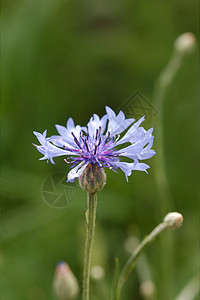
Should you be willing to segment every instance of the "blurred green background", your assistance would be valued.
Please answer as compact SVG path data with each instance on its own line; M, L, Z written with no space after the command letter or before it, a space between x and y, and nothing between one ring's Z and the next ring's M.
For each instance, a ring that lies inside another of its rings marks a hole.
M67 261L82 286L83 251L85 235L85 221L86 195L75 182L73 189L75 194L72 198L71 204L59 209L46 203L42 194L47 178L56 173L66 174L70 168L58 157L55 165L38 160L41 156L32 145L36 140L32 130L42 132L47 128L49 136L55 134L55 124L65 125L67 119L72 116L76 124L85 125L93 113L103 116L105 104L109 106L117 112L125 104L127 98L136 91L140 91L151 104L156 80L172 54L174 41L181 33L189 31L197 35L198 12L198 2L186 0L180 1L107 1L19 0L4 2L2 6L2 99L1 148L2 152L1 171L1 239L3 247L2 256L2 300L53 300L52 282L56 265L60 259ZM124 174L107 171L107 185L99 195L95 244L93 255L93 264L102 266L105 271L105 277L98 280L92 279L91 288L92 300L110 299L110 286L112 282L115 255L119 257L122 265L129 256L124 246L128 237L134 235L140 239L154 228L169 211L180 211L184 217L183 227L175 232L165 232L145 253L151 279L155 283L156 295L151 299L172 300L197 272L198 260L198 235L199 231L197 193L199 172L197 167L198 145L197 140L198 132L197 113L198 115L197 52L186 58L165 97L163 122L165 159L167 174L173 200L166 203L166 197L162 198L158 192L155 181L156 162L157 156L148 161L151 167L147 176L144 172L134 172L127 184ZM124 292L123 300L136 299L150 299L141 294L142 271L137 269L130 278ZM155 141L159 115L159 110L157 115L153 116ZM148 117L144 127L149 129L150 123Z

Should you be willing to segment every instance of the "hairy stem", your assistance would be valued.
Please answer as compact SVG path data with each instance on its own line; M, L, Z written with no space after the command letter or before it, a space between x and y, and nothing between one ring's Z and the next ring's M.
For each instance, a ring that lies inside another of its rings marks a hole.
M89 293L90 273L91 259L92 249L95 231L96 207L97 209L97 194L95 193L88 193L88 200L87 198L88 204L88 209L86 215L86 237L85 252L84 263L83 284L83 300L89 300Z

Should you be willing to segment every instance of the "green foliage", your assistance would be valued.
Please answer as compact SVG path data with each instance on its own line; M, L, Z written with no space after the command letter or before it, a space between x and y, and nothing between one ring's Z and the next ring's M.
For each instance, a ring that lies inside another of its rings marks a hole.
M48 205L42 197L42 186L46 177L55 172L66 172L70 169L61 158L56 159L56 166L37 159L41 156L31 144L37 142L31 131L36 130L41 132L48 128L49 135L55 134L54 124L64 125L70 116L79 124L85 125L93 113L103 115L105 104L117 111L131 94L138 89L151 102L155 80L169 59L175 38L186 30L197 34L197 15L193 15L197 7L197 1L172 2L155 0L151 1L123 1L98 2L53 1L19 0L4 2L2 21L3 32L2 63L2 151L1 174L1 210L3 255L2 297L8 300L53 300L52 284L56 263L62 259L68 263L81 284L83 264L83 246L85 235L85 222L86 195L77 185L77 192L71 204L59 210ZM186 59L166 95L164 111L164 145L167 174L174 201L172 209L181 212L184 217L184 225L175 235L168 263L163 260L163 252L171 241L171 232L158 240L148 249L147 256L151 277L157 288L157 300L173 299L197 271L198 259L198 230L197 193L198 181L197 157L198 153L197 136L197 59L195 54ZM92 280L92 300L109 299L114 271L114 258L119 256L120 264L124 262L128 256L123 245L127 237L132 234L141 238L156 226L168 212L162 208L154 180L155 156L150 162L151 168L148 175L135 171L128 184L122 173L117 174L107 171L107 184L98 197L96 248L94 247L95 264L100 264L105 270L106 278L99 281ZM124 295L125 299L143 299L139 292L140 276L136 272L130 279ZM162 291L166 291L165 298Z

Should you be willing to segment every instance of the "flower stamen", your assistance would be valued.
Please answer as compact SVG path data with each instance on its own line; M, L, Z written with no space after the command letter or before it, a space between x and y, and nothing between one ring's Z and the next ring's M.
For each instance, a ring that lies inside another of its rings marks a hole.
M110 136L110 131L109 131L105 140L104 144L106 144Z
M75 133L71 132L72 135L76 144L77 144L80 149L81 147L81 146L78 140L74 134Z

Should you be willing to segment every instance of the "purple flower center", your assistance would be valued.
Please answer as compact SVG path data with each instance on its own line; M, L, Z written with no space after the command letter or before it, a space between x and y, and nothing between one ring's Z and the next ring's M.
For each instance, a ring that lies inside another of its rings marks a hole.
M71 161L66 160L64 161L68 163L73 164L72 168L73 167L82 161L88 162L94 165L96 164L100 167L107 167L112 168L111 165L112 161L118 161L118 155L117 151L114 147L117 141L110 138L110 132L107 133L107 135L101 135L101 127L96 130L96 134L91 137L88 126L87 125L86 132L81 131L78 139L72 131L71 133L77 146L73 149L64 146L64 149L72 152L73 153L79 154L79 157L72 156L70 157Z

